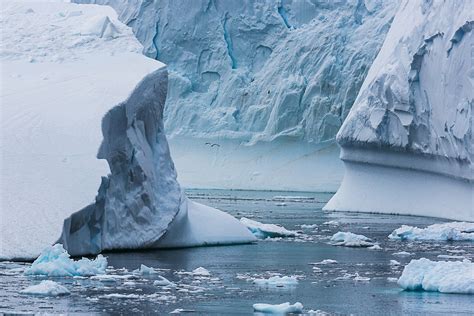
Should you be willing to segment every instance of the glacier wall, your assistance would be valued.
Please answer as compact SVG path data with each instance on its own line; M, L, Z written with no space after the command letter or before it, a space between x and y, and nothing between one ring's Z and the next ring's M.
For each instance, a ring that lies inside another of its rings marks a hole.
M237 1L215 0L187 1L75 0L75 2L91 2L110 5L116 9L121 20L131 27L144 48L144 53L167 64L169 68L169 93L165 113L165 127L169 135L185 135L202 138L237 139L252 143L260 140L269 141L279 137L289 137L312 142L320 142L333 139L352 105L369 68L383 41L397 6L397 1L362 0L326 1L285 0L281 1Z
M337 135L337 139L342 148L341 157L346 167L346 174L340 189L325 208L332 209L418 214L474 221L473 159L474 49L474 1L404 1L400 6L383 46L367 76L351 111ZM379 180L385 174L384 181Z

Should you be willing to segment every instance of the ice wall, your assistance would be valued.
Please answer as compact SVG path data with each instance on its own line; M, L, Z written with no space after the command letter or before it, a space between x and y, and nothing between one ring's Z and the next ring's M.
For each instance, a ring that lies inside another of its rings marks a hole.
M337 135L338 142L342 147L341 157L346 166L346 174L340 189L325 208L332 209L416 214L468 220L474 220L472 112L474 101L474 35L472 31L474 24L474 1L406 1L401 4L382 48L367 76L351 111Z
M75 0L75 2L91 2L110 5L116 9L122 21L133 28L135 34L144 46L144 53L167 64L170 72L168 97L165 116L165 126L169 135L185 135L203 138L236 139L252 142L286 136L311 142L320 142L333 139L353 103L366 74L382 43L397 6L397 1L297 1L289 0L247 1L213 0L187 1Z

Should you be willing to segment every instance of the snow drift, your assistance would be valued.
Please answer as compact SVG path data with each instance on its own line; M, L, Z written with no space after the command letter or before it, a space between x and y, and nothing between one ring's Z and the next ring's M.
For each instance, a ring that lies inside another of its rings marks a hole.
M169 67L169 91L164 118L167 131L177 167L180 171L179 179L182 184L189 187L313 190L336 190L343 176L342 165L337 160L338 150L334 144L334 138L355 99L370 66L382 43L397 7L398 1L310 1L292 0L238 1L206 0L188 1L74 0L74 2L107 4L116 9L121 20L131 27L142 44L146 55L166 63ZM187 154L190 145L195 155Z
M405 0L400 6L385 41L364 82L352 109L337 135L338 142L342 148L341 155L346 170L342 186L324 209L411 214L441 217L460 220L474 221L472 110L474 102L474 64L473 45L474 1L409 1Z

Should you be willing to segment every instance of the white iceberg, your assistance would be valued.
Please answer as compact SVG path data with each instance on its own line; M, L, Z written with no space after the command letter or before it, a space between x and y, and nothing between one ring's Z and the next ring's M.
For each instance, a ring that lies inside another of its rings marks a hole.
M337 246L356 247L370 247L374 245L373 241L369 238L363 235L360 235L349 232L337 232L332 236L330 240L332 244Z
M139 268L133 271L134 274L145 275L150 275L158 273L154 268L146 266L147 265L141 264Z
M35 295L46 296L59 296L66 295L70 294L70 291L65 287L61 285L56 282L49 280L45 280L40 282L39 284L30 286L20 291L21 294Z
M271 276L273 277L265 278L257 278L253 280L253 284L254 283L260 286L272 286L281 287L290 286L294 286L298 284L298 279L294 276Z
M253 235L260 239L272 238L281 237L293 237L297 236L297 232L288 230L281 226L273 224L266 224L243 217L239 221L248 228Z
M405 225L403 225L399 228L395 230L388 236L390 239L407 240L437 241L474 241L474 223L464 222L450 222L448 223L434 224L425 228L421 228Z
M254 313L255 312L257 312L271 314L278 314L282 315L290 313L302 313L303 309L303 305L299 302L294 303L296 304L291 304L288 302L284 302L286 303L272 305L272 304L259 303L253 304Z
M382 47L370 69L349 114L337 134L337 140L341 148L341 158L345 166L345 175L341 186L324 208L326 210L358 211L418 215L469 221L474 221L473 194L474 173L472 167L474 154L473 149L472 105L474 101L472 54L474 13L474 1L438 1L402 0Z
M416 260L412 260L404 269L401 276L398 280L398 284L405 290L420 291L434 291L446 293L474 294L474 263L467 260L463 261L432 261L425 258Z
M106 273L107 264L107 260L103 255L98 255L96 259L92 260L85 258L76 261L70 258L70 256L61 244L54 244L56 245L47 247L33 263L30 267L25 270L24 275L39 275L51 277L61 277L84 276L92 276Z

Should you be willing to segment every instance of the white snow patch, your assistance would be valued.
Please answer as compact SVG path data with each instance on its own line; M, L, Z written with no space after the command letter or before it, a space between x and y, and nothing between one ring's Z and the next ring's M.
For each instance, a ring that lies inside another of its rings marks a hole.
M333 245L339 246L354 247L369 247L374 245L374 244L371 239L363 235L360 235L349 232L338 232L332 236L330 240L331 241Z
M72 260L61 244L55 244L55 245L47 247L41 254L25 272L24 275L41 275L53 277L78 276L91 276L99 274L106 274L107 260L103 255L98 255L96 259L92 260L87 258L83 258L77 261Z
M453 293L474 294L474 263L467 260L454 262L450 261L432 261L426 258L422 258L417 260L412 260L404 269L398 283L404 290L412 290L435 291L445 293Z
M285 303L273 305L271 304L259 303L253 304L253 306L254 312L258 312L272 314L277 314L298 313L302 313L303 309L303 305L299 302L297 302L293 305L288 302L285 302Z
M70 291L65 287L56 282L49 280L45 280L40 283L39 284L28 287L25 289L20 291L21 294L35 295L48 296L59 296L66 295L70 294Z
M474 241L474 223L464 222L448 222L450 223L434 224L424 228L420 228L412 226L404 225L394 231L388 236L390 239L407 240L420 240L425 241L429 240L438 241Z

